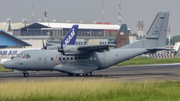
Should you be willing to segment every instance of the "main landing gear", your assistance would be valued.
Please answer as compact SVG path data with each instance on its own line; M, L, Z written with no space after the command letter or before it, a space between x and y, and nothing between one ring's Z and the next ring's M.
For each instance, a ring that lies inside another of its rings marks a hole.
M69 76L73 76L75 74L71 73L68 73Z
M80 76L92 76L92 72L88 73L84 73L80 74L68 73L69 76L75 76L73 75Z
M88 73L85 73L86 76L92 76L92 72Z

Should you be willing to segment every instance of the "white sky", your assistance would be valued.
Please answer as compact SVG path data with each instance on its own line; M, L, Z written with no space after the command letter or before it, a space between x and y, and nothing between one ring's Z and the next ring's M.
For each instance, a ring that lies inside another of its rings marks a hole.
M26 18L28 23L32 22L32 3L34 6L34 20L40 19L44 20L44 16L43 12L44 12L46 7L48 14L48 18L52 20L52 19L56 19L58 23L59 22L66 22L66 20L71 20L71 22L75 22L78 23L82 20L86 23L91 23L94 21L102 21L102 1L104 4L104 17L105 21L109 21L113 24L117 24L118 23L117 14L117 7L120 2L120 0L0 0L0 22L2 22L6 21L6 18L10 18L13 23L17 22L21 22L22 18ZM123 11L122 15L123 19L123 23L127 24L128 27L132 29L132 33L137 33L138 28L136 26L138 21L144 21L144 31L147 32L150 26L156 15L159 11L170 11L169 27L170 25L171 27L171 37L175 35L179 35L180 11L180 0L121 0L121 4L123 7Z

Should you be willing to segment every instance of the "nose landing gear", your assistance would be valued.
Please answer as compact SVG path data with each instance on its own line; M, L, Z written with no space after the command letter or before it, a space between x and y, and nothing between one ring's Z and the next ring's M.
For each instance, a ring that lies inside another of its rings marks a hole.
M24 77L28 77L29 75L29 73L27 71L23 70L12 70L15 72L22 72L24 76Z
M29 75L29 73L23 73L24 75L24 77L28 77Z
M24 77L28 77L29 75L29 73L28 72L23 70L22 72L24 76Z

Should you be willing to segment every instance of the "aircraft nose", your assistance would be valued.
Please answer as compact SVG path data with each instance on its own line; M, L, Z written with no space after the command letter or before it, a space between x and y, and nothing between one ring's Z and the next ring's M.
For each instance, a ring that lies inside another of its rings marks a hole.
M9 69L12 68L13 68L13 63L10 61L5 61L3 64L4 67Z

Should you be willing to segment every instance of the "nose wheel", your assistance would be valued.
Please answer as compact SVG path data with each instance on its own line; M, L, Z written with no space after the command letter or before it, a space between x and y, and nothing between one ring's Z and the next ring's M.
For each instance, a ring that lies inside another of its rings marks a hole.
M24 77L28 77L29 75L29 73L23 73L24 75Z

